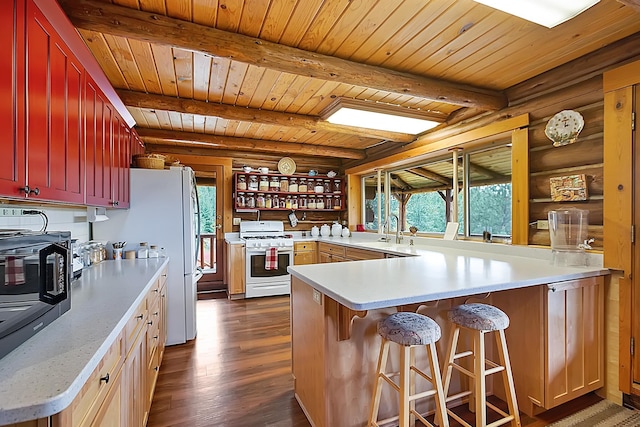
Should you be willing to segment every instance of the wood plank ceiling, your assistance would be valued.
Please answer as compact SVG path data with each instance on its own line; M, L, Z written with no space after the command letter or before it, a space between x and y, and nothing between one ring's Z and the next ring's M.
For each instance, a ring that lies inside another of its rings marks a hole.
M301 165L339 169L343 161L365 159L371 153L415 141L416 135L368 130L330 124L319 117L322 110L341 97L428 111L445 119L465 107L476 113L507 106L504 90L525 80L640 31L640 16L634 6L611 0L603 0L579 16L550 30L469 0L66 0L60 2L137 122L136 129L151 151L234 157L234 166L259 162L275 162L283 156L291 156Z

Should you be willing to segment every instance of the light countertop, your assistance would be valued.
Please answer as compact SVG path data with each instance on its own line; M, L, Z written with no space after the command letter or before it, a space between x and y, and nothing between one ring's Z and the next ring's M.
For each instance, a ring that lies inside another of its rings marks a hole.
M81 278L73 283L71 290L71 309L34 336L0 360L0 425L8 424L46 417L62 411L71 403L99 362L120 333L128 320L160 274L162 269L168 262L168 257L159 259L106 261L84 270Z
M587 267L555 267L551 261L551 250L471 242L424 240L413 246L373 241L360 241L356 238L325 238L320 240L349 246L405 255L406 257L336 263L290 266L288 272L340 303L354 310L364 310L492 292L608 274L608 270L595 263Z

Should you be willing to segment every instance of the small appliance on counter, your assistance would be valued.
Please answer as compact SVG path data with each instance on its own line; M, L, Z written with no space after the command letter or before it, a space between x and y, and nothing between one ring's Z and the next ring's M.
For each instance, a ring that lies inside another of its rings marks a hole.
M0 359L38 332L50 330L45 327L69 310L71 305L69 294L71 279L71 240L69 231L44 233L25 230L0 230Z
M81 254L82 246L77 241L77 239L72 239L71 244L72 268L72 280L75 280L81 277L82 271L84 267L84 263L82 257L82 252Z

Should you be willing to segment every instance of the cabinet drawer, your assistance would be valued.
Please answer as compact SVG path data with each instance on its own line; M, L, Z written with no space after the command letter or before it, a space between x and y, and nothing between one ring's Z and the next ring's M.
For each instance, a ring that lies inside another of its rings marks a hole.
M381 259L385 258L384 253L380 252L363 249L353 248L346 248L346 258L349 260L362 260L377 259Z
M322 252L330 254L341 257L345 256L345 248L346 247L337 245L329 244L323 242L319 242L319 252Z
M135 342L137 336L140 332L145 324L146 319L147 315L147 299L145 298L138 306L133 314L127 322L125 326L124 332L125 348L125 355L128 355L134 342Z
M158 346L160 335L160 303L159 298L155 302L155 304L149 308L147 320L147 342L148 354L151 354L154 349Z
M71 424L73 426L83 425L94 418L111 387L118 376L124 360L123 343L123 338L121 334L104 356L88 379L72 405Z
M294 251L298 252L315 251L316 246L316 242L294 242Z

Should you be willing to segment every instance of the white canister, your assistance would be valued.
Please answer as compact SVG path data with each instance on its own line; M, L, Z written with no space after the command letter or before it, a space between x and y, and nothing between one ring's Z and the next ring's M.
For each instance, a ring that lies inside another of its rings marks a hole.
M325 224L321 226L320 231L320 235L324 237L329 237L331 232L329 225Z
M342 231L342 227L341 224L335 223L331 226L331 235L335 237L337 237L341 236Z
M317 226L313 226L311 229L311 236L314 237L318 237L319 235L319 230Z
M350 237L350 232L349 228L345 227L342 229L341 236L344 237Z

